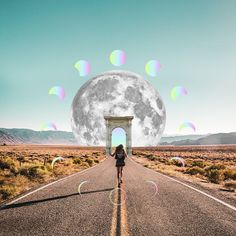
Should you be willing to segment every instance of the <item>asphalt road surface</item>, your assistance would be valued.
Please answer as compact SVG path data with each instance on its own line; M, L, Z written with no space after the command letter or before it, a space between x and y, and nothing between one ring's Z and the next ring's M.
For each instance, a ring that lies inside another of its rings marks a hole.
M172 179L141 166L132 160L127 159L124 171L124 181L120 189L117 186L116 177L115 160L110 157L105 161L94 167L66 178L35 191L31 194L12 202L0 209L0 235L120 235L159 235L163 236L168 235L197 235L218 236L236 235L236 203L228 205L222 197L223 202L218 201L219 197L213 199ZM78 191L78 187L81 183L81 195Z

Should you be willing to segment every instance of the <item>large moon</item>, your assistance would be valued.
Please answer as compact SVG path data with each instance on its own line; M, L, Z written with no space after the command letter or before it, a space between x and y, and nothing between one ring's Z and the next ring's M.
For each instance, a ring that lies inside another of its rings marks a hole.
M158 143L164 131L166 119L166 112L164 104L157 90L146 80L139 75L132 72L124 71L109 71L94 77L87 81L78 91L72 103L72 113L71 120L72 130L77 140L79 145L98 146L105 146L106 129L104 117L105 115L116 116L134 116L132 123L132 146L156 146Z

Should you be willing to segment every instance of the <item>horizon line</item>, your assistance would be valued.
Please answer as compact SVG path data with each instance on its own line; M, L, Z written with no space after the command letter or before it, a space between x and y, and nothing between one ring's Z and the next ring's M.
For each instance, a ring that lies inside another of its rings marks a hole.
M175 136L180 136L197 135L207 135L223 133L231 133L236 132L236 131L226 132L224 132L220 131L222 132L206 133L189 133L185 134L175 133L163 133L162 137ZM37 132L51 132L49 131L56 132L66 132L73 133L72 129L71 131L67 130L37 130L30 128L18 128L20 127L16 128L14 127L12 128L0 127L0 129L22 129L31 130Z

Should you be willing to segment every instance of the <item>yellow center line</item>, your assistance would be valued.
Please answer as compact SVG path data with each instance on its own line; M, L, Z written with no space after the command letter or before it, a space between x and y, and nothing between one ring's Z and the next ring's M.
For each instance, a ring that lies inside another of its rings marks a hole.
M116 188L116 190L114 196L115 201L114 202L113 212L112 223L110 234L110 236L128 236L129 234L128 225L128 221L126 203L126 198L124 188L124 183L122 183L120 188Z

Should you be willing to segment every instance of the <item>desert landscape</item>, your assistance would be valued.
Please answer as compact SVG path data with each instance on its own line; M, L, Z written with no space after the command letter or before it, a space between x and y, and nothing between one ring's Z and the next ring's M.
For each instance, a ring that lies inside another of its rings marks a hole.
M236 199L235 189L236 187L236 145L208 145L203 146L168 146L133 148L133 159L144 166L163 173L202 185L203 186L224 193L227 197ZM179 159L178 158L183 160L183 164Z
M93 166L105 160L105 151L104 147L84 147L53 145L2 145L0 148L0 201L3 202L42 184L47 183L52 181ZM140 147L133 148L133 153L132 158L139 163L148 168L173 176L200 184L208 187L227 192L227 196L231 198L236 198L235 192L236 184L236 145L222 145L220 146L169 146L147 147ZM52 161L58 157L63 157L64 160L56 161L53 168ZM177 159L170 159L174 157L178 157L184 159L184 165Z
M59 146L53 145L2 145L0 148L0 203L11 198L40 185L41 184L47 183L93 166L99 163L105 159L105 155L104 148L96 147ZM59 160L55 162L54 166L52 166L52 162L56 157L61 157L65 160Z

